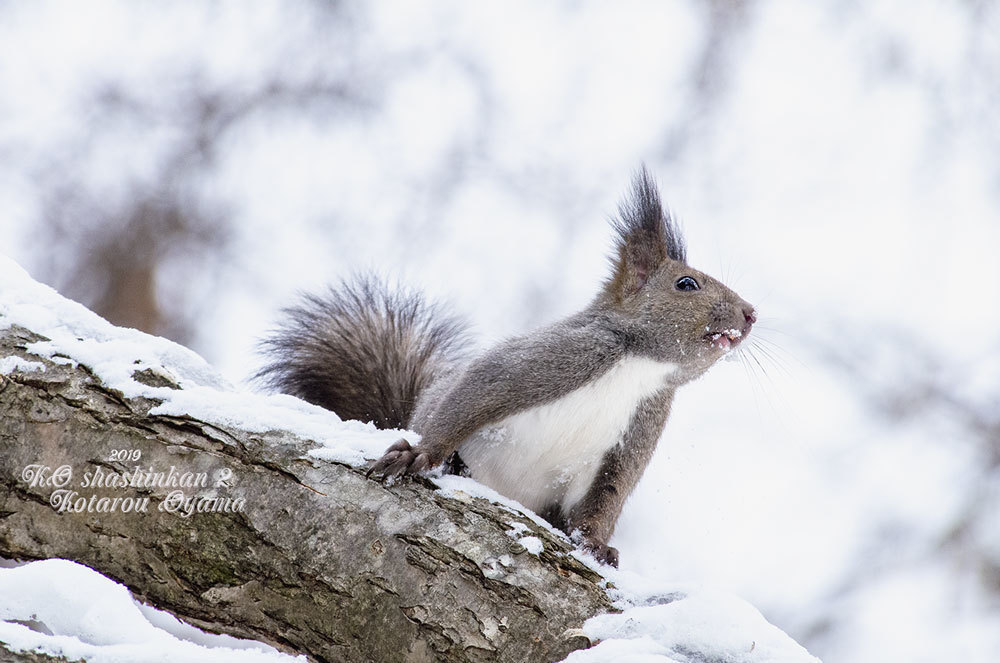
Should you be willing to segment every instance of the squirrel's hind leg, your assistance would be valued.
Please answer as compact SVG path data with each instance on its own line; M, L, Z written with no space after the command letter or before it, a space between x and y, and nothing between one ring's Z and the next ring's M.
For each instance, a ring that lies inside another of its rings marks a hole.
M553 526L569 535L580 548L590 553L600 562L617 567L619 554L617 549L588 536L581 529L572 527L569 519L559 503L552 503L538 514Z

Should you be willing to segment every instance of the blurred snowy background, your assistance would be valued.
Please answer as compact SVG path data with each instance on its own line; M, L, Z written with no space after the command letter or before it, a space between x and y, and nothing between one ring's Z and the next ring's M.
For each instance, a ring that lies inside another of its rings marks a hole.
M737 0L504 2L122 2L0 2L0 247L34 275L113 321L188 343L237 383L258 367L253 345L297 291L315 289L356 269L374 267L450 302L473 319L484 343L555 319L583 307L604 277L610 232L606 223L634 168L644 161L661 181L667 202L686 226L692 265L721 277L759 309L755 354L721 365L681 393L653 465L627 507L615 538L626 570L737 592L827 663L1000 661L1000 80L1000 5L986 0L896 2Z

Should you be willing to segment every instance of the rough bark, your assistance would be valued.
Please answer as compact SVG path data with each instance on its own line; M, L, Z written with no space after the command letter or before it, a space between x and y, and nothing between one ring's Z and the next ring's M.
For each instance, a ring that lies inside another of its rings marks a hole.
M0 356L15 355L43 363L47 370L0 375L0 556L17 559L65 558L81 562L128 586L136 597L210 631L256 639L322 661L555 661L589 642L577 630L587 617L612 609L596 574L568 554L568 545L522 515L479 498L446 497L425 479L388 486L366 479L361 469L308 457L312 444L285 432L253 433L184 417L149 415L156 401L124 398L85 368L32 356L24 346L41 337L21 327L0 331ZM243 500L243 510L193 513L189 518L162 510L173 487L80 488L86 472L122 473L137 467L207 474L208 486L182 489L186 494ZM29 466L72 467L67 489L77 490L80 496L150 498L146 512L60 512L52 505L59 481L32 485ZM527 552L509 535L510 523L521 523L546 546L540 557ZM112 459L114 449L140 452L138 463ZM136 375L137 380L163 380L155 375Z
M33 652L20 652L12 651L0 643L0 663L70 663L70 659L42 654Z

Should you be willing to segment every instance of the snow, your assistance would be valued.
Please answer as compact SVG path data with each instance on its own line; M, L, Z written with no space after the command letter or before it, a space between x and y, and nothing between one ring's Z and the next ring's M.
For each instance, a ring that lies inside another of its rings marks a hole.
M153 337L136 330L118 328L79 304L64 298L51 288L35 281L10 258L0 255L0 328L20 325L50 339L28 344L27 351L53 360L86 365L110 387L131 398L142 397L162 401L150 411L154 414L192 417L223 426L236 426L252 432L286 430L322 445L310 454L325 460L354 464L380 457L386 447L401 437L399 431L377 429L369 423L341 420L333 413L286 395L265 395L234 387L194 352L163 338ZM137 372L146 370L167 378L182 388L148 386L132 377ZM9 356L0 362L0 372L9 372L10 367L25 370L40 364ZM418 441L419 437L410 433L411 440Z
M527 530L527 526L519 522L509 523L511 529L506 533L513 538L529 552L535 555L540 555L544 548L544 542L539 538L535 536L520 536Z
M150 412L192 417L253 430L288 430L317 440L324 445L310 455L355 463L380 456L388 440L404 431L381 431L359 422L347 422L289 396L264 396L238 392L216 375L200 357L168 341L133 330L120 329L35 281L9 258L0 258L0 326L22 325L51 340L31 343L28 350L48 357L59 356L85 366L123 394L163 400ZM65 560L44 560L0 570L0 641L16 650L32 650L104 663L187 660L217 663L231 661L274 662L292 659L264 646L206 634L148 606L137 606L126 588L84 566ZM632 573L600 565L589 555L576 550L572 554L608 579L607 591L624 614L596 617L583 626L588 636L603 642L583 658L571 656L569 661L608 661L614 652L682 655L694 651L729 657L733 662L811 661L804 651L744 602L728 596L704 592L691 594L673 585L648 581ZM440 492L461 501L484 497L528 518L564 540L568 539L521 505L466 477L436 476ZM540 555L545 545L539 537L526 534L527 526L514 520L507 533L532 554ZM132 372L145 368L174 379L183 388L149 387L133 379ZM2 358L3 366L20 367L34 362Z
M240 640L228 636L207 634L181 622L169 614L136 603L126 588L82 565L66 560L51 559L33 562L13 568L0 568L0 641L14 651L33 651L72 659L85 659L91 663L172 663L179 660L197 663L283 663L306 660L304 656L292 657L261 643Z
M725 594L706 590L690 594L662 605L642 606L628 609L621 613L595 616L584 623L583 630L592 641L601 641L594 647L572 653L565 659L566 663L603 663L609 661L649 661L686 663L693 660L716 660L731 663L820 663L817 659L781 631L767 622L757 610L742 600Z
M10 374L16 371L24 372L41 371L45 371L45 365L40 362L30 361L14 356L0 358L0 373L5 375Z
M500 494L493 489L470 478L461 476L436 473L433 477L441 494L462 501L469 500L473 498L482 498L501 506L515 513L525 515L537 525L546 529L551 533L568 541L568 537L560 531L552 527L549 523L517 501ZM521 523L511 523L514 533L519 533L523 531Z
M527 536L517 539L518 543L525 547L528 552L537 556L544 550L544 543L540 538L533 536Z

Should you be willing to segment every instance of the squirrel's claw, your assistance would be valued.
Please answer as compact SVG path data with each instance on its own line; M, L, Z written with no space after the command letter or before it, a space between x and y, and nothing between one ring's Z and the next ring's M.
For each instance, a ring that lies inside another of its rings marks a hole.
M413 474L428 469L431 465L429 454L414 449L407 440L401 439L388 448L382 458L375 462L365 475L370 478L373 474L382 479L388 479L406 474Z
M409 469L410 472L422 472L430 467L430 457L425 453L418 453L414 459Z

